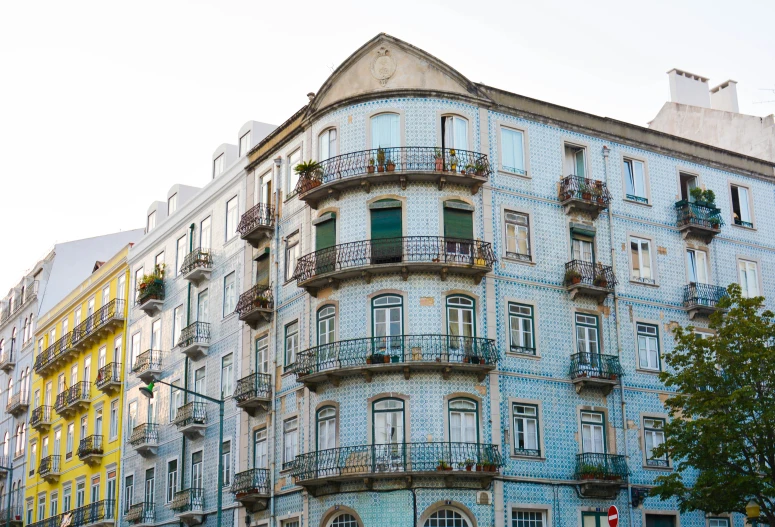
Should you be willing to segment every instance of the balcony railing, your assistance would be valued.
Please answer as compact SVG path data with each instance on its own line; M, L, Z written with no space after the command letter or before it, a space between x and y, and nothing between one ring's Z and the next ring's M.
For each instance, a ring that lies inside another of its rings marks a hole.
M68 391L66 390L57 395L54 406L54 410L58 413L62 413L66 409L67 405L67 401Z
M393 176L404 176L416 174L419 180L437 181L439 177L446 177L451 182L468 184L477 187L487 180L492 171L486 154L466 150L431 147L412 146L387 148L383 150L375 149L353 152L333 157L321 162L321 169L313 175L299 179L295 191L303 199L307 198L309 193L319 187L333 188L340 183L353 185L362 179L378 181Z
M90 395L91 383L87 381L80 381L69 388L67 394L67 405L69 406L90 399Z
M614 484L620 484L628 479L629 472L626 461L625 456L620 455L597 453L584 453L577 454L575 476L575 480L586 481L592 480L599 481L608 481Z
M247 241L257 248L257 242L263 235L257 232L259 231L270 232L274 225L274 207L264 203L259 203L244 213L241 218L237 229L242 239Z
M4 525L7 523L18 525L22 525L22 503L14 503L22 501L12 494L12 503L10 509L7 507L8 501L8 497L7 494L1 497L2 503L0 510L0 525Z
M177 513L196 511L200 511L204 510L204 489L200 488L191 488L176 492L170 505L170 508Z
M246 471L235 474L231 488L231 492L236 495L247 494L269 495L269 489L270 485L268 469L253 468Z
M430 236L413 236L407 237L366 240L337 245L305 255L299 259L293 277L301 285L306 286L319 278L356 276L373 268L374 272L385 272L378 267L395 267L402 272L411 267L421 267L425 270L439 269L445 274L447 269L481 276L491 270L495 261L495 257L490 243L476 240Z
M82 460L87 457L94 456L101 456L103 453L103 435L92 435L85 438L81 439L77 452L78 457Z
M271 375L260 373L254 373L237 381L234 396L237 406L244 407L251 407L255 406L256 401L266 401L271 398L272 390Z
M704 308L710 311L715 311L720 300L728 295L727 291L724 287L707 284L697 283L690 283L684 287L684 293L683 300L684 306L690 309L695 308Z
M127 521L136 524L151 524L155 522L155 511L153 502L142 502L130 506L129 510L125 513L124 518Z
M161 371L162 365L162 352L158 350L147 350L136 357L132 370L139 377L146 382L156 374Z
M598 302L602 303L618 283L612 267L581 260L573 260L565 264L564 285L571 295L571 299L575 299L576 295L581 294L597 298Z
M0 370L1 370L7 373L11 371L15 366L15 361L14 352L10 350L7 350L0 354Z
M84 342L97 334L99 330L108 324L115 321L120 321L124 319L124 309L125 301L122 299L113 299L96 311L73 329L72 336L72 345L76 346Z
M206 406L204 402L196 401L192 401L178 408L175 417L174 422L179 429L191 425L205 425L207 419Z
M29 395L26 391L24 392L17 393L10 397L6 408L6 412L11 414L15 416L19 413L26 410L29 405Z
M34 429L41 430L50 425L52 420L51 415L52 408L49 406L43 405L32 410L30 417L30 426Z
M153 448L158 444L158 435L159 425L154 423L143 423L133 428L132 432L130 436L129 443L137 450Z
M238 314L240 320L246 322L254 329L257 327L257 323L261 319L269 320L271 313L274 308L274 304L273 295L271 287L265 284L257 284L241 295L236 306L235 310Z
M70 527L80 527L104 522L107 520L115 520L115 513L116 501L113 499L104 499L75 509L71 512L72 516Z
M458 476L492 476L504 463L496 445L458 442L436 443L402 443L379 445L367 445L344 447L311 452L297 456L292 465L292 474L298 484L320 484L328 480L360 479L366 477L398 477L402 474L425 473L441 473L445 475L452 471L456 472Z
M27 525L27 527L61 527L62 521L66 513L62 513Z
M112 385L117 386L121 384L121 363L113 362L107 364L98 370L95 382L96 387L100 390L105 390Z
M196 344L209 344L210 340L210 324L205 322L199 322L197 321L184 328L181 332L176 346L183 348Z
M701 237L707 242L711 241L715 235L719 233L721 228L724 224L720 209L702 204L685 200L680 200L675 205L677 217L677 225L679 229L683 234L684 238L690 234Z
M163 301L165 297L165 292L164 279L158 278L144 287L138 288L137 297L137 305L141 306L151 300L156 300Z
M184 257L184 259L180 268L180 274L186 274L200 268L211 269L213 264L211 249L196 248Z
M597 353L577 353L571 356L571 362L569 372L570 379L587 378L594 379L615 380L625 374L616 355L605 355Z
M559 187L559 199L566 209L566 213L574 209L590 212L594 218L598 215L599 211L607 208L611 199L611 195L605 183L601 181L582 177L574 175L570 175L561 179Z
M48 347L36 357L34 365L34 371L39 374L43 374L48 368L52 366L69 351L72 349L72 344L73 332L69 332L63 336Z
M52 455L42 458L39 464L38 471L39 476L43 477L54 476L59 475L60 471L60 455Z

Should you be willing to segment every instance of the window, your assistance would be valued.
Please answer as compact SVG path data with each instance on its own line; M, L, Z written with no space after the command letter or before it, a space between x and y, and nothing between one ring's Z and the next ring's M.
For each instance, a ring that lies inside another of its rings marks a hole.
M231 484L231 441L224 441L222 451L223 471L222 480L224 486L227 486Z
M170 389L170 414L169 418L170 422L174 421L177 411L177 409L183 406L183 392L174 386L178 386L180 382L178 379L169 383L173 385Z
M124 513L128 512L132 504L133 500L133 484L134 480L133 475L129 475L125 477L124 498Z
M211 249L211 217L207 216L200 224L200 248L204 250L205 249Z
M172 334L173 338L171 347L174 347L178 345L183 324L183 318L184 314L182 305L181 305L174 308L173 313L173 321Z
M534 335L534 324L533 307L528 305L513 303L508 303L509 319L510 341L510 351L515 353L531 355L536 355L536 350Z
M256 203L271 204L272 200L272 172L269 171L260 176L256 176L255 197Z
M449 416L449 439L451 442L478 443L478 403L469 399L455 399L450 401L448 406Z
M699 185L698 180L698 176L693 174L689 174L684 172L679 172L679 181L681 200L692 202L695 200L691 195L691 190Z
M381 354L388 350L395 350L397 355L401 352L402 342L401 336L403 331L403 298L396 295L384 295L373 298L372 305L372 316L373 322L372 335L375 339L375 345Z
M46 518L45 513L46 495L43 493L38 496L38 520L41 520Z
M288 464L293 462L298 452L298 422L297 418L291 418L283 422L283 444L284 448L283 457L283 469L289 468Z
M128 406L127 437L127 441L131 437L132 431L137 425L137 401L132 401Z
M371 148L376 149L380 148L384 149L394 147L399 147L401 143L400 134L400 118L398 114L392 113L384 113L371 117Z
M605 419L604 414L596 412L581 412L582 444L582 452L587 453L606 453L604 428L605 426Z
M318 451L336 448L336 409L331 406L320 408L317 413L317 449Z
M173 500L178 487L178 473L177 460L172 460L167 462L167 487L166 502L169 503Z
M206 289L198 293L197 300L197 316L196 320L200 322L205 322L209 320L209 305L208 301L209 297L209 291Z
M66 459L71 459L73 451L74 435L74 423L69 423L67 428L66 443Z
M29 476L33 476L36 468L37 458L37 442L33 441L30 445L30 450L29 467L30 465Z
M660 354L658 338L658 326L641 323L636 324L638 344L639 368L649 370L660 371L661 367Z
M321 133L319 137L319 158L321 162L337 155L337 129L331 128Z
M254 468L268 468L267 428L264 428L259 430L255 431L254 435L253 464Z
M157 319L152 322L151 329L151 335L150 350L162 350L161 333L161 319Z
M299 527L299 520L297 519L292 519L290 520L283 520L281 523L281 527Z
M268 354L268 334L256 339L256 373L268 373L269 369Z
M149 232L155 228L156 224L156 211L153 211L148 215L147 220L147 227L146 232Z
M175 274L175 276L178 276L186 254L186 235L180 237L177 241L176 246Z
M735 225L751 228L753 228L752 207L750 197L750 193L748 188L732 184L731 189L732 201L733 217Z
M239 144L239 156L241 157L247 154L250 148L251 136L251 132L249 131L240 137Z
M206 395L206 376L205 378L206 372L205 367L202 367L194 371L194 391L204 395Z
M708 527L730 527L729 520L728 518L709 518L708 521Z
M168 216L171 216L177 209L177 200L178 196L176 192L168 198Z
M141 336L140 332L136 332L138 333L133 334L131 340L131 362L132 368L136 363L136 361L141 352L140 348L141 344Z
M592 237L586 236L576 233L572 233L572 252L573 260L583 262L594 264L595 260L594 244L594 240Z
M318 310L317 317L318 315L318 331L317 336L318 346L321 346L332 343L335 339L335 320L336 311L335 307L331 305L327 305Z
M142 281L142 278L144 274L144 269L145 268L141 267L135 271L134 280L135 302L139 297L140 291L139 287Z
M500 138L501 144L501 169L507 172L523 175L527 175L525 160L524 135L522 131L501 127L501 134Z
M564 162L565 176L570 175L585 178L587 178L585 147L571 144L565 144L564 149Z
M226 203L226 241L232 239L237 233L237 227L239 222L238 213L239 213L238 206L238 198L236 195Z
M689 280L690 283L709 284L707 258L707 253L704 251L692 249L687 249L687 268Z
M295 171L295 167L301 162L301 149L297 149L288 156L287 161L286 174L287 184L286 193L288 197L295 195L299 176Z
M221 397L228 397L232 395L233 391L233 354L230 353L222 358L221 385Z
M223 315L224 318L234 312L236 307L236 301L237 297L236 292L236 272L231 272L224 279Z
M373 427L373 445L392 445L404 443L405 418L404 409L404 401L400 399L391 398L377 400L373 404L372 411ZM377 449L377 456L381 455L390 456L393 450L381 449Z
M328 523L328 527L360 527L359 523L354 516L348 513L343 513L338 515L332 520Z
M147 503L155 503L155 468L150 468L145 471L145 488L144 501Z
M285 327L285 366L287 367L295 363L299 345L299 328L298 321L294 321Z
M536 457L540 457L538 411L538 406L518 403L512 405L513 422L514 452L517 455Z
M27 506L26 519L27 517L26 525L31 525L33 522L33 517L34 505L32 500L28 500L27 502Z
M664 443L665 437L663 428L665 423L664 419L654 418L648 417L643 419L646 465L652 467L668 467L668 461L666 455L657 456L652 453L654 449Z
M630 159L624 159L624 175L626 199L636 201L642 203L648 203L648 198L646 181L645 164L641 161Z
M213 179L223 173L224 169L224 154L220 154L213 162Z
M582 359L590 360L590 354L597 354L601 351L599 350L598 327L598 316L577 313L575 317L576 325L577 349L578 353L582 354Z
M474 302L471 298L463 296L449 296L446 301L447 320L448 332L448 346L451 353L463 353L467 357L475 353L473 342L473 338L475 335L475 326L474 315L475 307Z
M652 285L656 283L653 267L652 253L650 245L650 240L634 237L630 237L631 267L631 280Z
M119 410L118 405L119 401L117 399L110 402L110 418L109 429L110 439L113 440L118 437L118 418Z
M298 231L286 237L285 262L285 280L289 281L293 278L295 269L300 255L299 233Z
M739 281L742 291L742 296L748 298L756 297L760 295L757 263L753 261L743 260L738 260Z
M77 481L76 484L76 508L82 507L85 503L85 481Z
M468 150L468 138L467 134L468 128L468 121L462 117L456 116L442 116L441 122L442 148L451 149Z
M520 213L508 211L505 212L506 238L506 256L523 261L531 261L530 232L529 215Z
M69 511L71 506L71 502L72 486L69 484L63 487L63 511Z
M470 527L471 525L467 519L457 511L450 509L441 509L430 515L422 527Z

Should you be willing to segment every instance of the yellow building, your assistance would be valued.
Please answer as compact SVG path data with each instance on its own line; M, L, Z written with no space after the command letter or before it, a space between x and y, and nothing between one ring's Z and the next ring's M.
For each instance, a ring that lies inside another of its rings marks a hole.
M39 316L36 336L36 353L31 394L28 474L25 498L25 524L46 527L58 527L69 513L70 526L112 524L116 516L122 423L123 392L121 388L127 314L129 272L127 264L128 245L106 263L97 262L91 276L48 312Z

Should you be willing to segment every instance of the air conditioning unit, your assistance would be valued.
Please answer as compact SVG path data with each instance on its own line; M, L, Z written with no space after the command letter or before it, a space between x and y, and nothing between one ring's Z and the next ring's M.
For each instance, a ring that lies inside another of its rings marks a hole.
M485 491L481 491L477 493L476 503L480 505L492 505L492 493Z

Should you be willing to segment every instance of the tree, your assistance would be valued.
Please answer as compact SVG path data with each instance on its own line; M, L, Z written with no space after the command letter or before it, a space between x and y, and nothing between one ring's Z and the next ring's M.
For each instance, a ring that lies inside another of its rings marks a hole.
M660 374L661 381L676 392L665 401L671 418L665 426L665 443L654 450L656 456L667 454L678 467L672 474L657 477L657 486L649 492L663 499L677 498L682 512L697 510L713 513L743 512L751 499L760 506L762 519L775 527L775 395L775 322L773 312L762 309L764 297L742 298L740 286L733 284L728 287L728 296L719 301L720 310L710 316L710 327L716 334L704 339L694 333L692 326L675 328L676 348L664 358L670 369Z

